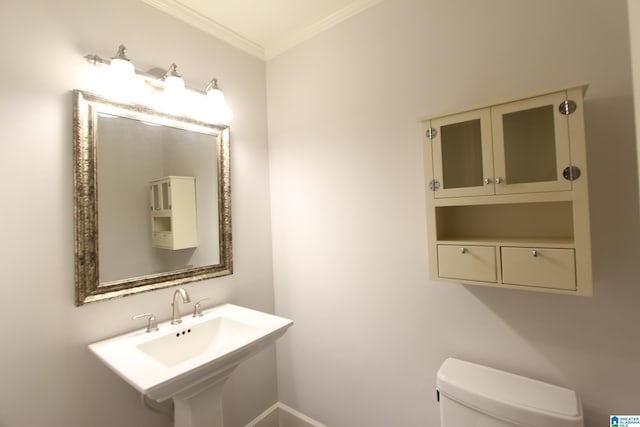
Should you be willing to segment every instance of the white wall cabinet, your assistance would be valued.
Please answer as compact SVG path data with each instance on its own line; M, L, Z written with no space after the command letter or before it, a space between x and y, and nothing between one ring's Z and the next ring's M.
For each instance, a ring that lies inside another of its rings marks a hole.
M195 181L195 177L169 176L150 182L151 241L153 247L174 250L198 247Z
M517 99L444 115L421 118L424 134L424 154L431 278L435 280L587 296L592 294L590 230L583 106L583 97L588 85L582 84Z

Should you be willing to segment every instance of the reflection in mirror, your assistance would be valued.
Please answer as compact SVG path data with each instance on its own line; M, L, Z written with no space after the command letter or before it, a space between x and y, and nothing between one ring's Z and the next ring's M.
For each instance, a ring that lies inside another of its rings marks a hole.
M76 245L76 305L228 274L232 273L229 165L229 127L209 124L183 117L168 115L140 105L120 104L90 93L76 90L74 94L74 164Z

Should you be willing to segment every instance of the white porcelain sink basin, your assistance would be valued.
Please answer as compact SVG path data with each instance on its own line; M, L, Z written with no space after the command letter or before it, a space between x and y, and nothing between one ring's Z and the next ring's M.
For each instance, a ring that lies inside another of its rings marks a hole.
M196 324L182 324L175 333L167 333L150 340L139 343L136 347L141 351L166 366L170 367L206 356L215 354L238 345L242 345L247 338L262 335L259 327L248 323L243 323L225 316L217 316Z
M181 324L172 325L168 322L160 323L158 331L148 333L143 329L88 345L90 350L129 384L150 398L158 402L173 398L178 412L178 399L188 399L217 383L222 383L241 361L277 339L293 324L291 320L230 304L226 304L203 311L203 317L184 316ZM194 423L182 425L200 425Z

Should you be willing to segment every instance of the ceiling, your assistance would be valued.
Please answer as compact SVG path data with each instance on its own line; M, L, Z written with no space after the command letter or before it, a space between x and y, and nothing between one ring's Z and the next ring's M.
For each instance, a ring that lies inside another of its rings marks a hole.
M141 0L185 22L262 59L269 59L378 3L383 0Z

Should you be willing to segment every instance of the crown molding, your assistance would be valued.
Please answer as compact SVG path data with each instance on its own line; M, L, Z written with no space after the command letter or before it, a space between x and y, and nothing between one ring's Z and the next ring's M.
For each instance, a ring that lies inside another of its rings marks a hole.
M297 31L275 42L267 44L265 48L265 59L269 60L291 48L311 38L348 19L381 2L383 0L360 0L354 2L347 6L320 20Z
M309 39L355 15L381 2L383 0L359 0L310 25L306 26L264 46L248 39L176 0L140 0L199 29L247 53L263 60L268 60Z
M265 48L207 17L175 0L141 0L144 2L201 30L211 35L226 42L235 47L260 59L265 60Z

